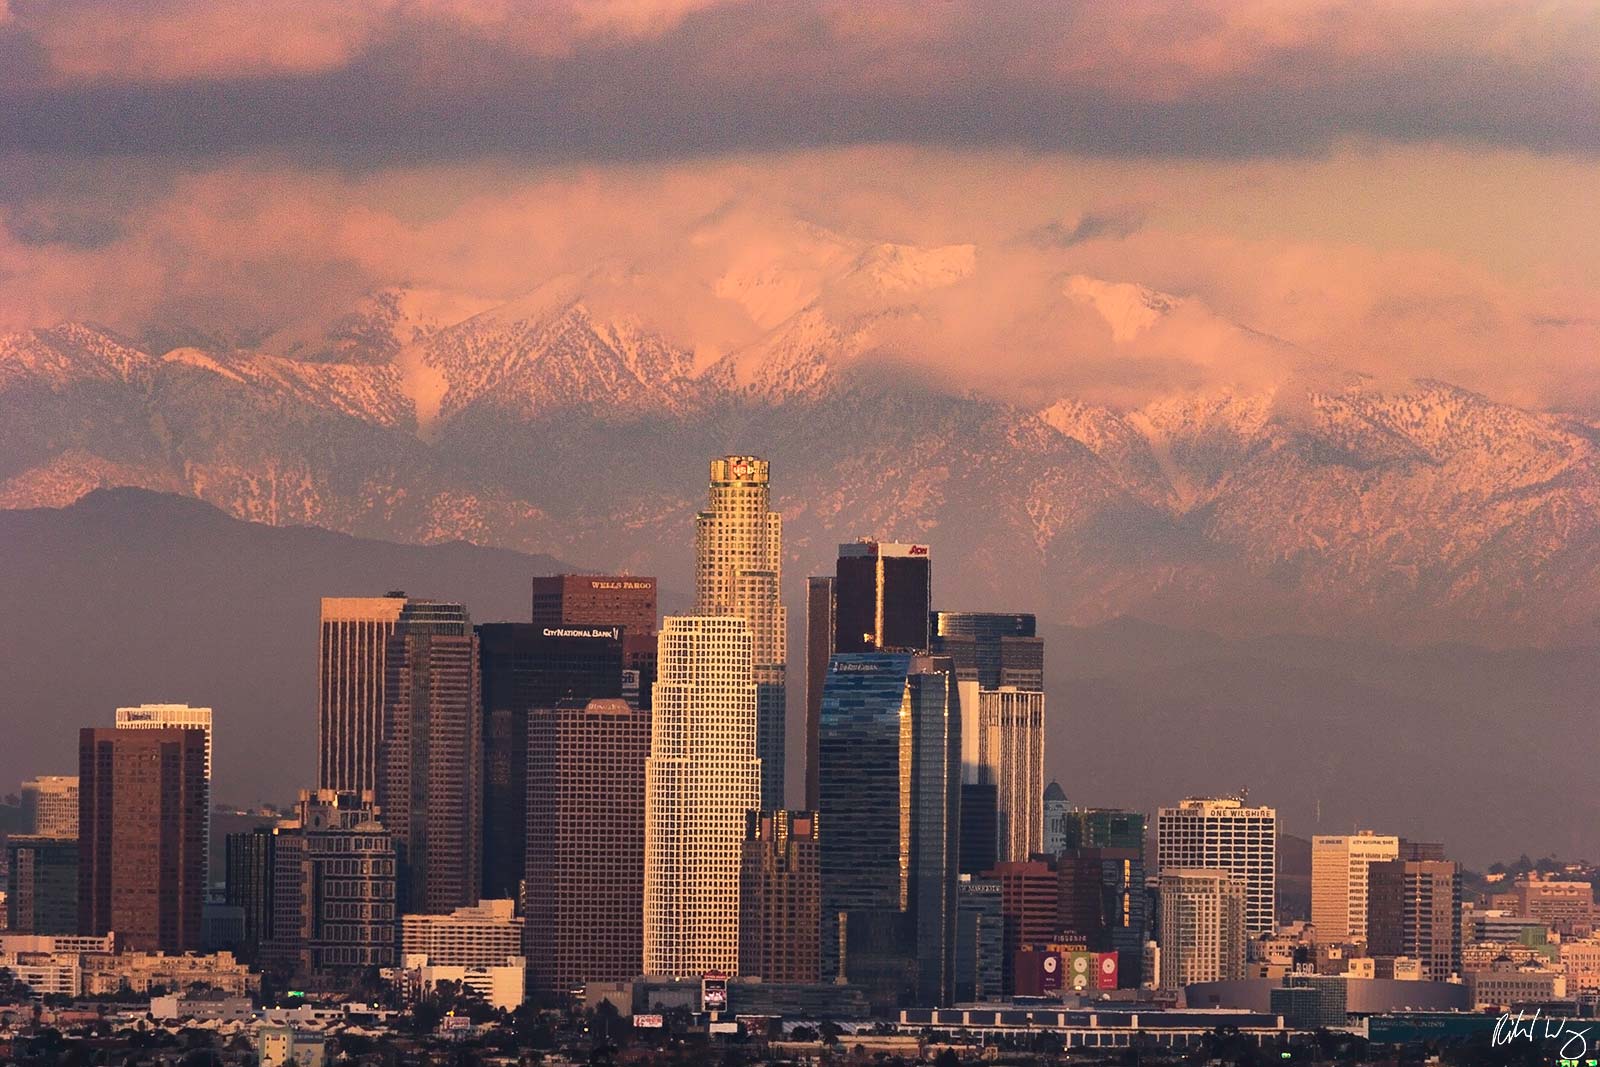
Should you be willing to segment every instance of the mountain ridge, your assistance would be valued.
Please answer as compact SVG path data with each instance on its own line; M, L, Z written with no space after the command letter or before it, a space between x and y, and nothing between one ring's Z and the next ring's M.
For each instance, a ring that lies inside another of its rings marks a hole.
M1065 394L1040 407L958 390L898 369L876 345L884 323L921 311L888 298L907 286L959 286L969 265L957 251L919 260L903 252L847 257L818 291L870 284L872 301L842 310L803 288L772 304L771 327L749 343L707 358L629 313L603 316L576 279L528 300L435 320L407 308L442 302L381 293L365 319L340 321L322 344L295 343L312 359L246 349L145 351L114 333L77 323L0 336L0 507L59 506L96 487L128 484L198 496L239 517L425 544L450 539L570 556L582 547L619 564L666 574L686 566L707 457L726 451L759 452L773 460L775 500L788 519L790 578L827 569L833 543L865 534L924 540L961 565L935 568L953 598L978 606L1011 606L1080 625L1128 614L1211 629L1376 632L1400 640L1465 639L1480 643L1585 642L1600 622L1600 437L1581 418L1523 410L1433 379L1386 392L1352 374L1246 389L1176 390L1124 411ZM1190 299L1077 278L1064 290L1137 318L1108 329L1155 330L1164 316L1195 313Z

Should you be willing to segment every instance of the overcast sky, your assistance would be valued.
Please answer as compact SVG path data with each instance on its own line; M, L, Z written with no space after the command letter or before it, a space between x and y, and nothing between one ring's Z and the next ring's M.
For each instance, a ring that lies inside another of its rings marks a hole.
M1600 6L1589 2L956 2L724 3L689 0L297 0L249 5L201 0L0 0L0 328L88 318L137 335L179 323L250 341L337 315L377 288L414 285L469 309L516 297L558 274L606 269L633 280L611 299L707 353L750 343L778 312L811 298L824 261L888 243L947 250L916 262L970 264L934 295L914 298L925 329L894 337L895 354L981 386L1039 397L1084 390L1121 404L1169 387L1249 385L1322 363L1396 379L1434 375L1521 403L1600 414ZM1159 335L1129 339L1064 298L1076 276L1146 285L1184 298L1183 312Z

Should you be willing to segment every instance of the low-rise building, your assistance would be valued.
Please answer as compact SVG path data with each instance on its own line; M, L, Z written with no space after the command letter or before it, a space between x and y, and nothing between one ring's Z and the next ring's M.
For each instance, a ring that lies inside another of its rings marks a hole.
M510 1011L520 1006L525 999L526 961L522 956L505 957L500 963L468 966L434 965L426 956L406 957L403 973L413 994L425 993L444 981L457 983L478 993L490 1007Z
M1559 946L1559 961L1566 971L1568 979L1569 994L1600 992L1600 939L1592 937L1574 941L1563 941Z
M326 1050L326 1035L317 1031L300 1029L290 1025L264 1023L256 1029L256 1043L259 1067L284 1067L292 1062L296 1067L323 1067L327 1061Z
M408 914L401 918L401 958L424 956L430 965L449 967L475 967L500 965L509 957L522 955L524 920L515 915L515 900L483 900L475 906L458 908L447 914Z
M148 994L154 991L186 991L197 985L235 996L245 996L259 992L261 978L227 952L206 955L192 954L173 955L141 952L109 955L87 954L81 955L82 977L82 996L112 995L125 988L133 993Z
M1553 968L1535 963L1516 964L1502 961L1485 970L1468 973L1466 977L1475 1009L1507 1011L1519 1005L1565 999L1567 992L1566 976Z

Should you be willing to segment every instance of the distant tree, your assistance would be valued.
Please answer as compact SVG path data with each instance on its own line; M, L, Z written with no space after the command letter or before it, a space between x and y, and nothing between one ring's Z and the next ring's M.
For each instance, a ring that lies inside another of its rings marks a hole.
M936 1057L934 1063L936 1067L960 1067L961 1063L961 1057L951 1048L946 1046Z
M790 1040L797 1042L814 1042L819 1040L819 1035L816 1029L803 1025L795 1027L788 1036Z
M838 1044L843 1031L837 1024L830 1020L825 1020L820 1023L818 1030L824 1044L833 1045Z

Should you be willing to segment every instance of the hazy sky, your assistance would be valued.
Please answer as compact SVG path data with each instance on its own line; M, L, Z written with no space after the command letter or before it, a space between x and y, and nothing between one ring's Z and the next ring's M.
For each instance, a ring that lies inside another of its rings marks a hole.
M1600 413L1600 6L1592 2L984 2L696 2L692 0L294 0L253 6L214 0L0 0L0 329L88 318L131 333L181 324L255 344L301 333L382 286L415 286L462 313L517 296L558 274L602 271L615 313L640 315L707 356L746 344L810 300L843 317L863 311L837 270L882 244L911 245L907 325L881 344L963 382L1040 399L1071 390L1126 404L1171 386L1254 385L1332 366L1396 379L1434 375L1520 403ZM1172 292L1186 301L1161 329L1131 337L1078 276Z

